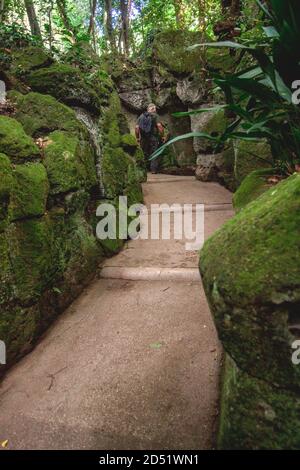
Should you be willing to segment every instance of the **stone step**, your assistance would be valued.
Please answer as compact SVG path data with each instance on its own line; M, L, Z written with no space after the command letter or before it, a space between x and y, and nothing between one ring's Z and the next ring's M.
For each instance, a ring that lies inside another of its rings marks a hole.
M128 267L106 266L101 269L100 277L106 279L118 279L134 281L175 281L200 282L200 276L198 268L172 268L150 267Z

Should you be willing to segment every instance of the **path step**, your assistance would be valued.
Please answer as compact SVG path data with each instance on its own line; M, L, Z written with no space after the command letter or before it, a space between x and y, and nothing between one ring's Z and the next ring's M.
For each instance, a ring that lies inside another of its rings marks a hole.
M150 267L120 267L106 266L101 270L100 277L106 279L118 279L136 281L175 281L200 282L200 276L198 268L172 268Z

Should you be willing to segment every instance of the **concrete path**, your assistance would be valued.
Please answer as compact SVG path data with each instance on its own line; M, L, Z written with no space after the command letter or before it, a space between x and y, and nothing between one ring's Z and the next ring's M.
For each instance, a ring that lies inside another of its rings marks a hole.
M131 241L121 253L105 263L102 274L56 322L33 351L8 372L0 388L0 441L9 440L8 449L208 449L213 447L215 426L218 414L218 386L221 351L197 270L197 253L186 252L182 241ZM160 175L151 177L144 187L145 201L148 206L152 203L202 203L206 204L205 221L206 237L214 231L232 215L230 193L216 184L201 183L190 177L170 177Z

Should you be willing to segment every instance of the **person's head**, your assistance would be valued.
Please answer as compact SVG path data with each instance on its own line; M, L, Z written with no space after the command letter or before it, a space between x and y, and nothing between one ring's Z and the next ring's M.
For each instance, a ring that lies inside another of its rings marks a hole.
M156 113L157 109L155 104L152 103L148 105L147 111L150 113Z

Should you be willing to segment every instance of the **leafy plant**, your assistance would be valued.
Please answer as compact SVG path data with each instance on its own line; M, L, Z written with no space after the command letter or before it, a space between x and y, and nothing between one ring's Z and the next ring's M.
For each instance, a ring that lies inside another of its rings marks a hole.
M165 145L170 145L179 140L191 137L206 138L215 141L217 146L222 145L228 138L235 139L254 140L265 139L270 143L274 160L274 166L284 172L293 171L300 161L300 114L299 109L292 101L292 94L291 87L293 82L300 78L300 51L298 45L300 41L300 10L297 0L270 0L271 8L270 10L258 0L256 1L265 14L269 25L264 28L265 36L263 40L252 46L229 41L194 45L193 48L200 47L224 47L237 50L250 55L255 59L255 65L232 75L220 76L214 75L215 84L224 92L227 104L225 108L234 113L235 118L222 135L217 137L196 132L177 137ZM198 111L174 114L178 117L208 111L202 109ZM151 156L151 160L157 157L164 151L164 146ZM218 110L220 107L209 109Z

